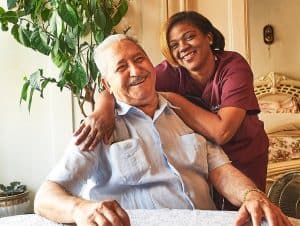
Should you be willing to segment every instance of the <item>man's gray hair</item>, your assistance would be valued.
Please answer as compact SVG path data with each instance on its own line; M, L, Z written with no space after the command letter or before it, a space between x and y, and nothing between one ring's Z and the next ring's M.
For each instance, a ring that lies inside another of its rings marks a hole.
M102 78L104 78L107 76L108 70L108 61L111 59L107 59L105 52L111 45L117 42L119 42L123 40L127 40L131 41L144 51L142 48L135 39L124 34L115 34L109 36L94 49L94 60L101 74Z

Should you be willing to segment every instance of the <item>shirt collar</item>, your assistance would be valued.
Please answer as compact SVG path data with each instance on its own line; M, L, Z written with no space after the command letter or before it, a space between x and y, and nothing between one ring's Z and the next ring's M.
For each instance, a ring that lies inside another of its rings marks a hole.
M119 100L116 100L116 115L120 116L128 114L128 112L132 110L137 111L141 111L136 107L128 104ZM154 120L164 111L167 109L174 108L179 108L173 105L162 96L163 95L158 94L159 101L159 105L157 110L155 112L153 119Z

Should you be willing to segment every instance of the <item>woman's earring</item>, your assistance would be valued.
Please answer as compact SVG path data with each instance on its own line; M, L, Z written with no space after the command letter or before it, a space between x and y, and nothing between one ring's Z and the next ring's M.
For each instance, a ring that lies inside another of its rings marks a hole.
M210 41L209 44L212 45L213 43L213 41Z

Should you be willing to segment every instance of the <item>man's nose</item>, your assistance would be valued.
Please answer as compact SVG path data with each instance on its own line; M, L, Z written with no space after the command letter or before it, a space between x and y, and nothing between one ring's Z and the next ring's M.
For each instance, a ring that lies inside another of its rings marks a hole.
M143 69L138 66L139 65L134 64L131 64L130 67L130 76L136 76L140 74L141 74L142 70Z

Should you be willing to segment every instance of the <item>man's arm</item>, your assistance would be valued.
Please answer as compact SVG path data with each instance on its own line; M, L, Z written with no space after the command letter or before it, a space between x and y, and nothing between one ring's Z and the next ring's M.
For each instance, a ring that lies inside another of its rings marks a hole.
M236 225L244 225L248 221L250 217L254 226L260 225L261 219L264 217L268 221L269 225L288 226L292 225L287 218L281 211L278 207L271 203L264 193L258 190L252 181L244 175L238 170L230 164L226 164L212 170L209 175L210 180L217 190L220 193L236 206L241 206L238 217L236 221Z
M69 195L59 184L49 181L47 181L42 184L37 193L35 197L34 204L34 209L35 213L36 213L54 221L64 223L74 223L73 214L74 208L82 201L80 198Z
M51 220L61 223L72 223L76 222L77 225L106 225L129 226L130 222L129 218L127 214L119 205L116 201L110 201L96 202L85 200L81 198L71 195L66 191L59 184L49 181L45 181L42 185L36 195L34 203L34 207L35 213L39 214Z

